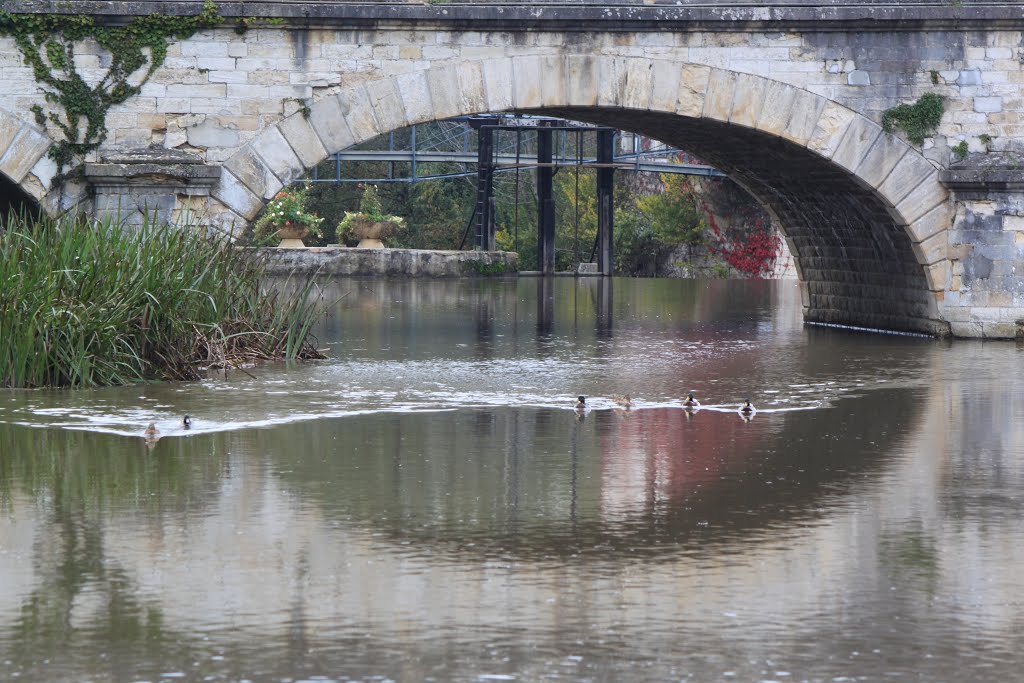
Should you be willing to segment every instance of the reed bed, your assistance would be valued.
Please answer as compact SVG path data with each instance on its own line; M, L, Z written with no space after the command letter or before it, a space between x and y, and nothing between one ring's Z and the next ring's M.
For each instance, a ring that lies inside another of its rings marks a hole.
M321 357L309 332L320 312L311 294L312 281L287 296L265 285L263 262L252 251L236 248L226 240L208 239L191 230L155 224L129 229L112 222L70 217L59 219L12 219L0 236L0 386L16 387L117 385L149 380L191 380L201 378L207 369L237 367L263 360Z

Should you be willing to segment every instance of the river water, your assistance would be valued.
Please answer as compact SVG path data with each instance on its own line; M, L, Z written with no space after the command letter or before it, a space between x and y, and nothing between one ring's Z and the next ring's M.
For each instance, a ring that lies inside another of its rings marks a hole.
M804 327L794 282L565 279L549 281L342 281L323 291L330 310L316 334L331 360L290 366L262 366L203 382L82 391L0 391L0 681L689 681L1018 680L1024 659L1024 350L1018 343L950 342ZM747 420L735 408L748 397L759 410ZM691 389L704 406L689 412L681 404ZM156 442L141 438L150 421L162 432ZM623 410L611 398L628 392L635 405ZM585 413L572 408L577 394L588 396Z

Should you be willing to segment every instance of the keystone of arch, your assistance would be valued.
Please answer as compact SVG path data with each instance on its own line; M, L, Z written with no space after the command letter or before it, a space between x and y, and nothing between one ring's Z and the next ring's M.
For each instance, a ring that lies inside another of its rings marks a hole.
M950 269L942 236L951 221L948 193L938 180L938 169L905 142L882 131L879 125L857 112L813 92L763 77L709 66L646 58L565 54L548 56L520 56L466 61L378 79L347 88L313 103L306 121L299 112L266 130L225 164L223 187L213 195L238 215L250 221L281 186L304 173L331 154L403 126L475 113L514 110L541 110L547 107L596 107L659 112L752 128L802 147L846 170L858 184L882 197L894 222L906 228L932 291L947 289Z

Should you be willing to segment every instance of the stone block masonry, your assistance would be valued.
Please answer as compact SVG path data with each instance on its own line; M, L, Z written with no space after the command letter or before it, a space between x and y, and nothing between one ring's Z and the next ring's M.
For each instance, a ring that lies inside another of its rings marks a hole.
M238 236L275 192L335 152L402 126L465 114L514 110L555 115L633 130L687 149L725 170L763 202L787 235L804 286L806 319L862 326L1003 338L1020 334L1022 258L1018 219L1024 216L1020 168L1004 167L998 189L992 174L968 192L944 175L963 146L978 157L1024 153L1024 19L1017 4L759 6L701 5L547 6L432 4L271 3L221 4L225 24L169 46L168 59L136 97L110 110L107 144L84 161L100 164L130 148L185 152L217 180L210 188L193 179L158 200L165 213L198 208L220 230ZM54 187L55 165L46 158L47 134L27 112L32 105L49 107L10 37L0 37L0 171L53 213L79 202L95 211L109 210L119 186L132 203L158 201L140 176L133 184L108 181L97 195L83 183ZM0 0L0 10L95 14L100 21L119 21L148 12L194 14L197 3L147 0ZM943 95L946 113L920 148L880 129L883 112L927 93ZM82 43L82 67L94 81L102 76L105 56L95 43ZM242 33L234 30L240 17L256 17Z

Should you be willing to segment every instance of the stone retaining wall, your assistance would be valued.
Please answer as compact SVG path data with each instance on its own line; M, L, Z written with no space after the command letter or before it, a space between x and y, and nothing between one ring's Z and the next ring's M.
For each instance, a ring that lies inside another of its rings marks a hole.
M436 277L497 276L515 274L518 270L518 254L510 252L453 251L398 249L366 249L339 247L314 247L305 249L287 249L271 248L262 250L267 258L268 274L281 276L298 275L402 277Z

